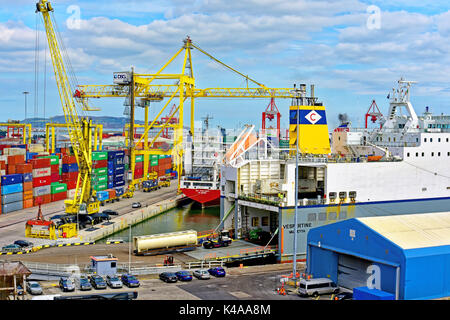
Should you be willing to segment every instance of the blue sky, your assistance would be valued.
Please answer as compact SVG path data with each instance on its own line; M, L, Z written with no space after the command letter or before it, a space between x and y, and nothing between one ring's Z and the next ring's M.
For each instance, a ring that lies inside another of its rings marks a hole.
M347 113L355 126L363 125L364 114L374 98L383 113L388 106L386 95L400 77L418 81L412 92L413 103L420 114L428 105L434 113L447 113L450 100L450 87L448 77L450 73L450 8L448 1L385 0L375 1L341 0L332 1L256 0L240 1L200 0L122 1L54 0L53 4L56 18L78 79L78 84L112 84L112 72L126 70L133 65L138 73L155 72L179 49L188 34L198 46L235 68L269 87L292 87L293 83L315 84L315 94L326 104L330 127L338 125L338 113ZM44 116L44 59L46 40L40 23L38 92L35 88L35 0L17 0L0 9L0 121L24 118L24 91L29 91L27 102L27 116ZM237 99L213 100L197 99L196 120L208 114L213 115L212 125L221 125L232 128L248 123L261 126L261 114L270 101ZM197 88L243 86L244 80L218 66L194 50L194 68ZM45 115L63 114L48 57L46 70ZM103 111L89 114L122 116L123 110L123 99L106 99L93 101ZM291 101L279 99L276 103L282 113L282 125L287 126L287 111ZM67 8L79 8L81 22L79 28L69 28L67 24L75 14ZM379 24L374 28L369 23L373 17L370 5L380 9ZM176 60L171 71L181 70L181 60ZM161 104L155 104L150 113L156 114ZM186 125L190 115L187 109L185 113ZM143 112L138 110L137 117L143 118Z

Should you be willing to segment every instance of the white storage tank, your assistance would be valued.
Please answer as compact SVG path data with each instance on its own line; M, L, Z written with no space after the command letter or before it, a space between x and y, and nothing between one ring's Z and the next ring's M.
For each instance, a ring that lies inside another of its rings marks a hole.
M193 230L187 230L183 231L167 233L150 235L140 236L133 237L134 252L138 254L150 250L161 249L184 246L193 246L197 245L197 231Z

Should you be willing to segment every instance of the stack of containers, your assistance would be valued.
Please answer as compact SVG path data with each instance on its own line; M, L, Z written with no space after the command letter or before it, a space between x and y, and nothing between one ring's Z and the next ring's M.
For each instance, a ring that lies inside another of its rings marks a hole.
M64 154L62 157L61 175L61 179L62 183L66 184L68 192L68 196L70 199L73 195L76 187L78 176L78 170L79 172L78 166L75 155L70 155Z
M2 203L1 210L3 214L23 209L23 174L9 174L1 177L1 195Z
M172 170L172 161L171 156L159 156L158 163L158 176L161 176L170 174Z
M98 151L92 153L92 169L91 182L92 188L96 191L102 191L108 188L108 152L102 152Z
M50 159L51 177L51 181L52 183L57 182L59 182L61 178L60 173L60 162L59 164L60 159L58 155L52 155L48 156L40 156L37 158L46 158Z
M33 207L34 203L33 198L33 185L32 164L28 163L23 163L25 164L17 164L15 169L17 174L22 174L23 176L23 209Z
M135 160L135 166L134 175L134 179L139 179L143 177L143 168L144 160L143 155L136 155Z
M158 174L158 155L150 155L149 162L149 167L148 171L151 173L152 172L157 172Z
M125 159L125 152L123 151L116 151L114 155L114 188L121 187L125 186L125 163L124 165ZM121 194L120 195L116 195L116 196L120 196Z
M29 161L32 165L33 184L33 188L34 206L38 205L37 198L42 198L42 204L46 204L51 202L51 158L36 158Z
M63 200L67 198L67 184L62 183L58 182L54 182L52 183L51 184L51 201L53 202Z

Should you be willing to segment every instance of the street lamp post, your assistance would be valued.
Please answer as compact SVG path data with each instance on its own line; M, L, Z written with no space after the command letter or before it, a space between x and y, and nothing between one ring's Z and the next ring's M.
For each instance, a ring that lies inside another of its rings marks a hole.
M23 92L25 99L25 116L24 121L27 117L27 95L30 93L26 91Z

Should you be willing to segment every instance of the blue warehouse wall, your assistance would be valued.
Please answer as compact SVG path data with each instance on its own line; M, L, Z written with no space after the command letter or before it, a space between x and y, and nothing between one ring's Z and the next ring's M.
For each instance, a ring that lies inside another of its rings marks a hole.
M313 272L311 272L314 278L329 278L337 283L337 277L338 255L334 252L329 250L325 250L317 247L312 246L308 248L310 249L309 255L310 267Z
M403 299L432 299L450 296L450 277L449 273L450 267L450 246L441 246L439 247L434 247L414 249L405 250L406 258L406 272L404 275L404 282Z
M404 260L404 254L402 249L365 225L355 218L311 229L308 234L308 244L318 245L319 241L322 248L326 249L342 251L344 253L354 255L369 260L376 260L389 264L400 265Z

